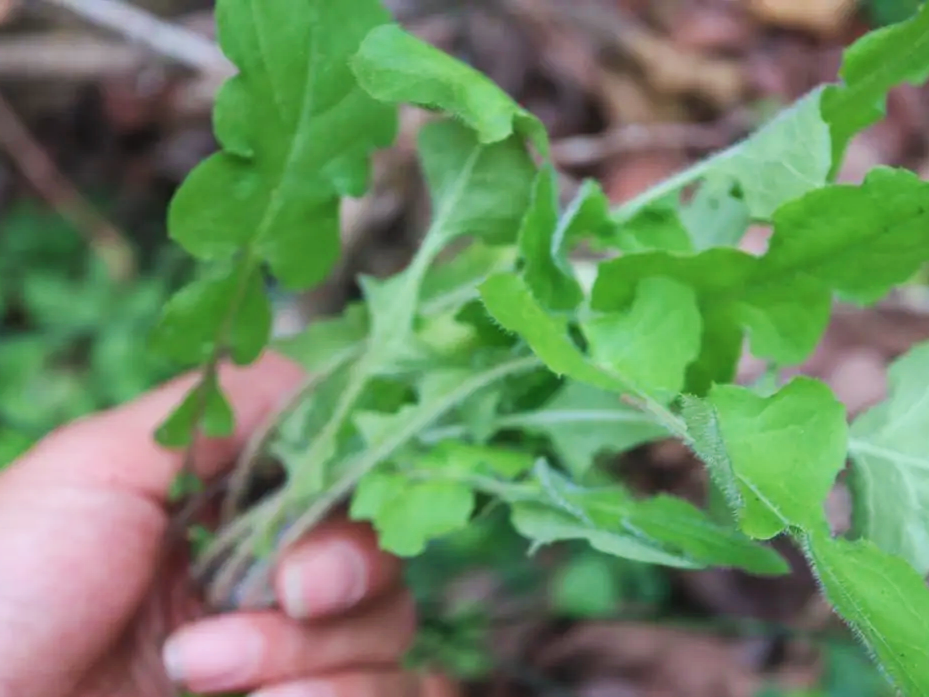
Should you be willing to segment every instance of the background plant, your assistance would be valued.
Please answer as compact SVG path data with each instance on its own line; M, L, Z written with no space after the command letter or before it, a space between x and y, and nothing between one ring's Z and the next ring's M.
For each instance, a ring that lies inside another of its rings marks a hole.
M5 466L51 430L77 417L125 402L176 373L177 367L149 350L147 336L168 297L181 283L188 265L175 249L165 249L141 275L128 282L114 280L99 257L89 251L80 235L61 218L25 200L6 213L0 243L0 313L4 318L0 348L0 467Z

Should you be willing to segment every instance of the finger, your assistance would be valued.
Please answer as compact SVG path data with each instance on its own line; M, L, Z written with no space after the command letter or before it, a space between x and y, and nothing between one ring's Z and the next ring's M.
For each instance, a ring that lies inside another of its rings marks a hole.
M248 697L423 697L420 682L416 675L395 671L389 672L378 672L354 673L324 678L289 682L261 689L253 693Z
M195 692L239 691L253 689L259 686L345 670L355 667L390 666L396 664L409 646L415 630L415 615L412 600L405 592L383 599L363 612L320 623L302 623L275 612L243 613L207 618L179 630L166 643L163 654L166 670L175 681Z
M183 452L162 448L153 439L154 431L184 399L199 379L198 375L189 374L172 381L127 404L72 423L52 433L10 468L5 477L48 482L86 484L100 484L117 489L133 491L163 503L172 482L183 465ZM219 370L220 384L233 409L237 428L231 437L219 439L202 439L197 443L195 462L200 476L211 477L232 461L251 433L290 395L301 380L304 372L298 365L276 354L266 353L251 366L241 367L225 364Z
M289 682L263 688L251 694L250 697L454 697L458 694L453 685L447 681L432 676L394 670L351 673L322 678Z
M284 611L291 617L300 620L322 617L345 611L380 595L397 585L401 576L401 563L397 558L382 551L379 547L376 534L369 525L338 520L324 524L311 533L285 556L276 572L275 589Z
M66 428L52 435L0 476L0 560L4 560L0 592L0 682L0 687L11 685L21 689L13 694L65 694L77 671L100 657L103 648L115 641L148 590L167 521L162 502L171 481L180 466L180 456L155 446L150 433L182 398L193 379L185 377L133 403ZM236 410L239 426L235 437L203 447L203 463L216 468L229 457L300 374L298 367L270 354L250 368L223 368L222 380ZM36 656L55 655L55 660L39 674L29 668Z

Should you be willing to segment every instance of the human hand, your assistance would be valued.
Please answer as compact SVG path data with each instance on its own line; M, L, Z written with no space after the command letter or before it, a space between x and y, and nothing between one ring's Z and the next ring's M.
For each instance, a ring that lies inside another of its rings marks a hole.
M164 697L171 694L171 681L199 693L250 691L256 697L448 697L453 689L440 679L401 672L398 663L416 628L413 605L401 584L399 561L379 551L373 532L367 526L332 520L292 548L275 571L275 591L283 610L232 613L199 620L175 630L160 655L156 630L138 612L153 593L168 516L166 508L168 488L181 467L181 454L158 447L151 433L185 395L195 379L188 375L123 406L56 430L0 476L0 697ZM204 442L196 457L199 476L213 477L231 462L250 434L303 376L295 365L270 353L248 368L223 367L220 379L236 414L237 431L231 438Z

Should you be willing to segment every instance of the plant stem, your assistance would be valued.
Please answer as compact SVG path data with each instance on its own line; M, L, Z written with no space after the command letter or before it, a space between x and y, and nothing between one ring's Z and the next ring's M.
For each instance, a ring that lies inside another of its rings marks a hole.
M382 441L349 459L340 470L341 476L321 494L307 497L300 489L289 485L233 521L229 529L222 531L204 558L216 560L220 554L213 554L213 547L221 543L225 546L231 541L240 540L231 555L209 584L207 599L212 606L225 606L234 595L244 598L249 597L249 588L238 588L240 571L248 569L254 559L256 544L281 517L286 510L300 509L304 511L297 519L287 526L277 542L272 559L265 561L265 574L274 567L277 557L316 524L340 501L349 494L362 476L378 464L390 458L397 449L403 446L437 419L469 395L507 376L541 366L539 359L534 356L522 356L497 365L464 381L449 393L433 402L421 406L405 425ZM257 586L264 582L262 574L249 575L249 583ZM198 564L204 571L206 566Z
M169 23L146 11L122 0L45 0L49 4L59 6L81 16L90 22L121 34L130 40L141 44L188 67L207 73L216 73L224 75L233 75L234 69L215 42L204 36L189 29Z

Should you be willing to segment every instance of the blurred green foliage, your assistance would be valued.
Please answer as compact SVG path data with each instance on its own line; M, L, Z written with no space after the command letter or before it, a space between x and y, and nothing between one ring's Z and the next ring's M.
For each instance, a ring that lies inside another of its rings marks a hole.
M902 21L914 15L922 4L924 0L865 0L864 5L868 16L876 27L884 26Z
M748 620L743 623L715 617L683 617L675 606L668 569L602 554L583 544L559 544L552 554L533 553L526 540L514 531L504 508L491 506L467 528L432 543L423 554L407 561L406 578L420 609L421 629L408 659L411 665L434 665L459 678L481 680L500 667L493 646L493 630L509 619L501 610L516 601L515 607L540 607L532 598L543 601L551 617L577 621L630 619L636 621L656 621L729 634L792 631ZM821 683L815 690L785 690L769 687L756 697L891 697L892 691L864 650L849 638L811 637L822 649L823 667Z
M171 291L179 285L187 262L169 246L134 279L120 283L110 279L102 262L91 252L84 239L59 216L28 202L17 202L0 219L0 431L0 468L14 459L52 429L79 416L126 401L174 374L176 369L147 349L148 335Z
M824 672L821 686L814 690L783 690L768 688L760 692L756 697L892 697L894 691L859 646L853 644L835 643L828 643L823 647L824 659Z

